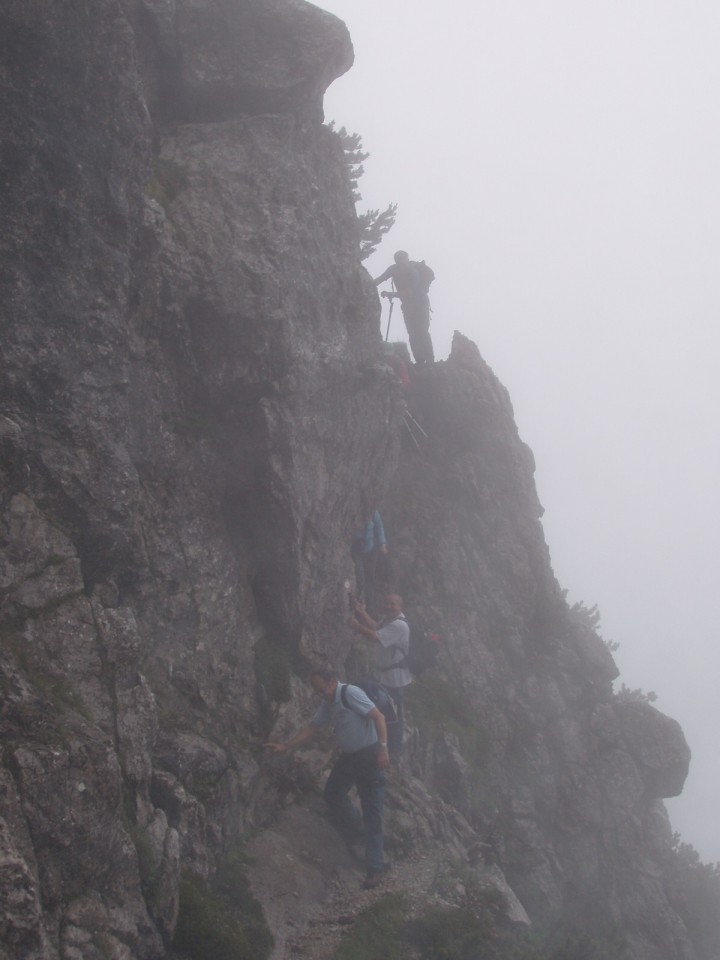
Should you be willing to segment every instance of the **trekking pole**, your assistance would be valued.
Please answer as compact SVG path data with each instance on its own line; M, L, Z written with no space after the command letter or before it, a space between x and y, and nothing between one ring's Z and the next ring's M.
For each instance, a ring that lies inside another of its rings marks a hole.
M394 305L394 298L390 298L390 308L385 337L385 342L388 342L391 321Z
M388 342L391 321L394 305L394 297L390 295L387 297L390 301L390 308L385 338L385 342ZM391 284L393 294L395 291L395 283L392 279Z

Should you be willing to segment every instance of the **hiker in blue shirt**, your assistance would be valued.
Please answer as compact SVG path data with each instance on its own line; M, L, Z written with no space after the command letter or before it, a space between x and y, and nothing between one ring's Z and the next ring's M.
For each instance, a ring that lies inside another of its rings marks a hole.
M379 556L385 557L387 553L387 542L382 517L376 509L369 518L353 532L350 551L354 563L356 587L356 595L364 600L366 607L371 610L375 608L375 585Z
M417 366L423 366L434 362L434 350L429 332L430 322L430 304L427 289L435 274L424 263L411 262L407 252L402 250L395 253L394 262L374 281L377 286L389 279L393 281L395 290L382 292L382 296L389 299L399 297L411 348Z
M364 844L367 873L363 886L367 890L378 886L386 869L383 846L383 813L385 778L384 771L388 767L387 732L384 716L361 689L352 685L340 684L332 670L324 668L314 668L309 677L310 686L323 699L311 722L284 743L268 742L265 747L277 753L285 753L311 740L326 726L331 725L341 753L333 765L325 787L324 794L331 820L350 849L357 844ZM362 814L348 796L353 785L357 788Z

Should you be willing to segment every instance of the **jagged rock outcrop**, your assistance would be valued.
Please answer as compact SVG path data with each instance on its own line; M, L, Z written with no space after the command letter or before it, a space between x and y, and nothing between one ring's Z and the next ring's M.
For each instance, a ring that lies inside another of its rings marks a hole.
M569 609L553 577L539 519L542 511L533 488L533 455L518 438L508 397L473 345L456 333L450 359L416 375L408 398L412 414L428 436L416 444L406 432L404 451L383 516L394 537L400 589L415 617L443 635L443 667L451 693L461 699L469 713L454 715L460 723L459 756L434 736L417 751L413 770L446 801L456 806L481 834L491 838L509 881L532 917L563 914L590 927L632 926L633 957L659 957L670 939L676 956L693 956L692 944L658 886L628 907L628 877L638 870L663 871L648 851L670 845L670 830L658 801L682 790L690 755L679 725L645 702L626 702L612 694L615 662L582 608ZM466 743L472 724L479 742Z
M7 1L0 12L3 218L0 264L3 304L0 459L0 958L171 958L186 877L212 879L238 839L253 833L258 850L296 857L292 868L322 903L334 860L292 847L295 800L312 798L301 818L323 836L314 799L327 757L316 750L285 765L263 758L262 740L297 725L311 706L300 679L305 661L318 655L356 670L364 657L345 631L347 540L364 503L381 503L391 535L399 585L414 615L444 636L440 668L415 686L406 776L388 797L388 827L401 857L427 843L504 897L511 919L569 917L595 931L610 922L627 933L635 960L700 960L687 905L677 893L669 828L660 800L681 790L689 756L679 727L646 704L622 702L612 694L613 659L581 612L569 610L554 579L541 530L531 454L518 438L508 397L473 345L457 335L450 359L417 375L406 394L382 359L375 289L359 263L357 226L341 146L320 121L323 89L352 62L348 32L335 18L300 0L96 0L91 4ZM256 870L255 891L268 902L276 894ZM409 434L407 408L428 436Z

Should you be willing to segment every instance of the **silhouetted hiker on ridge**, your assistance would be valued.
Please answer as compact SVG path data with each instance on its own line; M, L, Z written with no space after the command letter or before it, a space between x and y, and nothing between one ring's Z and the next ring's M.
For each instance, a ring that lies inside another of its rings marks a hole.
M422 366L434 362L434 350L429 332L430 320L430 306L428 292L430 284L434 278L434 273L424 262L410 261L407 251L397 251L394 256L394 262L374 281L377 286L389 279L393 280L395 291L384 291L381 296L389 299L399 297L412 352L417 365Z

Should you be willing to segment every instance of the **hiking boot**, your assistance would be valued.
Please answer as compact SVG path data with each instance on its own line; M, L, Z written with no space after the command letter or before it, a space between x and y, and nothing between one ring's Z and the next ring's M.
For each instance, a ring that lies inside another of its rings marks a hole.
M363 880L362 888L366 890L371 890L376 888L380 885L387 870L387 868L380 870L372 870L368 872L364 881Z

